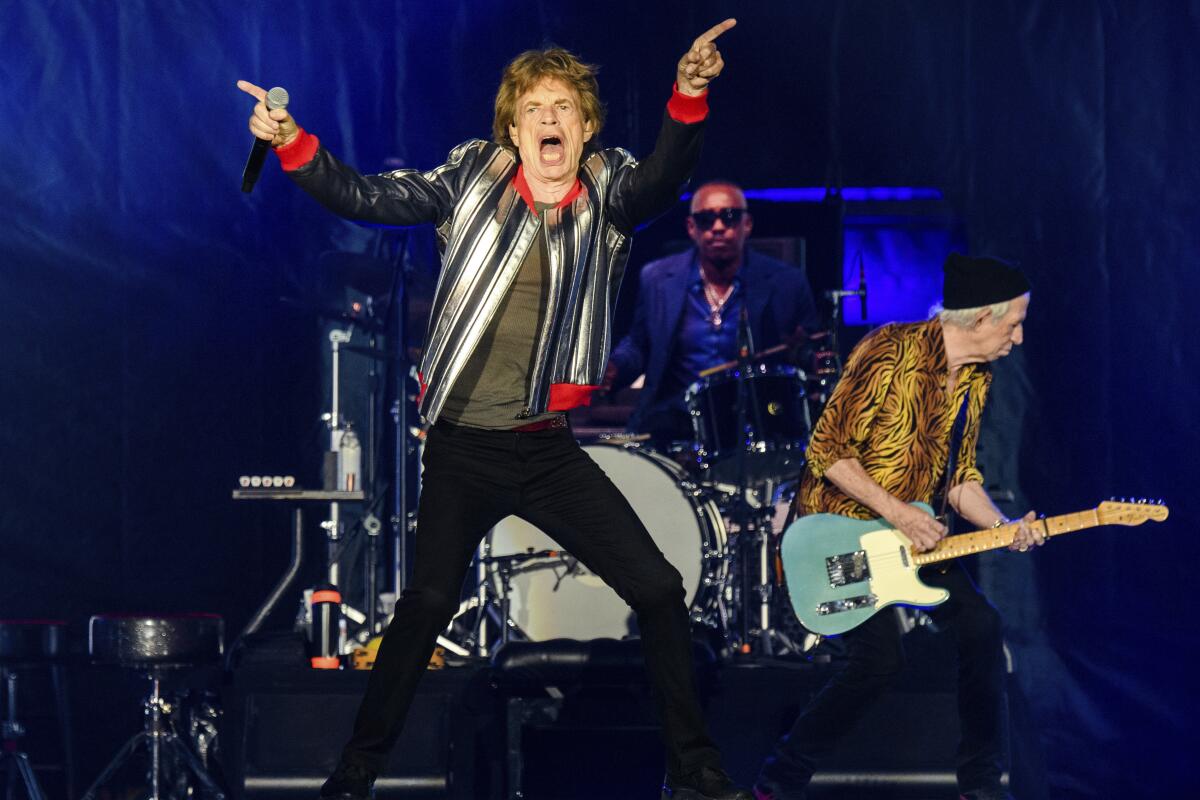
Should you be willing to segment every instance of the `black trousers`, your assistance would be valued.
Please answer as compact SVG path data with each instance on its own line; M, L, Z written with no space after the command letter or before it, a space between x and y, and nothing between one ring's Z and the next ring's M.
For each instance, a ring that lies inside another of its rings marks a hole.
M1005 666L1000 617L961 566L954 562L945 573L935 568L923 568L920 576L927 584L950 590L950 599L929 611L936 623L953 631L958 654L958 707L961 729L956 769L959 790L965 792L1000 789L1004 757ZM796 792L808 784L822 757L829 753L887 688L905 665L901 634L895 615L886 609L844 636L848 658L845 667L831 679L801 713L787 736L780 740L763 766L762 776Z
M537 526L613 588L635 611L648 673L654 688L667 754L667 771L675 777L719 762L719 755L707 732L696 693L689 618L681 575L667 561L623 495L564 428L529 432L487 431L438 422L429 432L424 453L413 576L385 633L343 759L379 773L397 737L437 640L458 607L465 574L481 539L492 526L511 513Z

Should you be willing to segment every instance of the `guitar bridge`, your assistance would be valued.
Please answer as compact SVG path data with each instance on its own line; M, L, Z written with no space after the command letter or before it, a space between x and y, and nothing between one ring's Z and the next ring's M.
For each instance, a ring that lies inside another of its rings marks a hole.
M866 607L874 607L878 598L872 594L839 599L818 604L816 610L818 615L823 616L842 612L851 611Z
M860 549L859 551L827 557L825 561L827 574L830 588L835 588L871 579L870 570L866 552Z

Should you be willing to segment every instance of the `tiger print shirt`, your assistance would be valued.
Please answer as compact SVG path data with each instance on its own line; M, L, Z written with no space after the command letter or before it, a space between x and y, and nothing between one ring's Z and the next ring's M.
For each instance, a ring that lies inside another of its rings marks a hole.
M900 500L931 503L944 478L951 430L965 393L970 392L965 426L952 484L983 480L975 459L981 416L992 376L989 364L968 364L961 368L952 398L946 399L948 365L940 321L935 318L925 322L886 325L869 334L852 351L840 379L814 429L807 453L807 466L796 498L798 514L829 512L865 520L879 515L842 492L823 475L835 462L847 458L856 458L875 481Z

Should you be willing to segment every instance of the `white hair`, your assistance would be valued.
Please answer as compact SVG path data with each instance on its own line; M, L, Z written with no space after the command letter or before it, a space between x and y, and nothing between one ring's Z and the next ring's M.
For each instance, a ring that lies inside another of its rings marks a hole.
M993 324L998 324L1008 312L1012 301L1008 300L997 303L978 307L958 309L946 309L939 304L931 310L945 324L950 324L968 328L972 326L977 315L984 310L990 310Z

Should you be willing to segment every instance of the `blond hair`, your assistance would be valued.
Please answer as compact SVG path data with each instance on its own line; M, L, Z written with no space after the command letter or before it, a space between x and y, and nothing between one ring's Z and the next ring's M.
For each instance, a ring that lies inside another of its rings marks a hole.
M546 78L559 79L577 94L584 124L591 123L593 132L591 143L596 143L604 121L604 109L598 94L597 67L584 63L569 51L557 46L541 50L528 50L515 57L505 68L494 103L493 140L502 147L514 150L509 129L516 121L517 104L523 95Z

